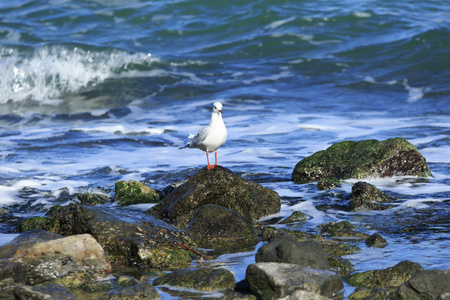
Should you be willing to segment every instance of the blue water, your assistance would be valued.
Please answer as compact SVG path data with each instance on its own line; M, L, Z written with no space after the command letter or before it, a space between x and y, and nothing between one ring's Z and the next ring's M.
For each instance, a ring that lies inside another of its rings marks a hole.
M219 163L244 177L276 190L283 198L282 217L300 209L311 218L297 228L313 232L316 226L329 221L349 220L367 233L380 232L391 244L385 249L370 249L361 244L362 252L349 257L357 271L389 267L406 258L418 262L428 269L450 269L450 255L442 249L449 248L450 181L450 1L270 1L208 1L28 0L3 0L0 5L0 205L10 212L0 225L1 239L5 243L12 237L13 219L44 214L53 204L69 204L77 193L88 191L112 195L116 179L142 180L157 190L194 173L206 164L205 154L197 149L177 149L187 142L187 136L208 123L212 103L220 100L224 105L224 119L228 129L228 141L219 151ZM381 189L398 197L395 208L383 212L349 213L344 210L350 185L331 192L320 192L311 184L299 185L289 181L294 166L302 158L342 140L383 139L402 136L417 146L426 159L434 177L425 180L414 178L393 178L369 181ZM243 278L252 254L245 253L218 261L234 271L238 280ZM405 233L404 227L415 229Z

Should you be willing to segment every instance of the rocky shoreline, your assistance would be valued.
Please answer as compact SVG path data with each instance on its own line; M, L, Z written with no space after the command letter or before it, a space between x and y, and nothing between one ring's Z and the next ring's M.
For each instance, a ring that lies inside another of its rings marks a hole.
M317 227L318 235L271 225L295 223L304 220L305 216L298 211L288 218L270 223L257 221L263 217L278 213L281 206L280 196L275 192L256 183L247 181L225 168L217 167L210 170L204 168L191 177L162 191L156 191L143 183L135 181L118 181L115 185L115 199L108 199L101 195L91 194L79 195L77 201L67 206L55 206L43 217L22 219L15 230L22 234L0 249L0 296L6 299L112 299L157 299L161 297L155 288L180 289L198 293L217 292L210 298L234 299L343 299L344 282L357 288L349 299L450 299L450 271L426 270L415 262L403 261L391 268L353 273L351 262L341 257L361 250L352 241L364 241L368 247L387 247L388 243L380 233L366 234L348 222L326 223ZM294 168L291 180L297 183L317 182L317 190L332 189L348 178L386 177L402 175L428 177L432 175L424 159L415 147L401 137L380 142L374 140L339 143L302 160ZM348 204L347 211L378 210L389 209L396 198L361 180L353 185ZM261 242L265 242L258 250L253 264L248 265L245 280L236 282L233 274L225 268L208 267L207 261L220 254L247 251ZM110 200L121 206L139 203L156 203L153 207L144 213L133 212L133 216L119 214L109 204ZM204 262L206 266L190 268L192 261Z

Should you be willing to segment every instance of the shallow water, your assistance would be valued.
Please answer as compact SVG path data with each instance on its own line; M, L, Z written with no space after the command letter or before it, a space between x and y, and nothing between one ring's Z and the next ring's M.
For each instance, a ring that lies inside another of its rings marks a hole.
M4 0L0 5L0 65L3 71L0 77L0 204L11 212L0 226L0 242L5 243L12 238L15 219L43 214L54 204L69 204L77 193L88 191L113 195L115 180L142 180L157 190L195 173L206 164L205 154L197 149L177 149L187 143L187 136L208 123L213 101L223 101L229 141L219 150L219 163L244 177L277 191L284 201L279 216L285 217L295 210L302 210L310 219L292 227L314 233L316 226L329 221L348 220L367 233L380 232L390 243L385 249L373 249L361 244L362 252L348 257L357 271L389 267L405 259L420 263L427 269L450 269L450 258L445 249L449 247L450 183L450 72L450 25L450 3L439 1L420 3L413 1L309 1L275 2L269 0L213 2L189 0L183 1L29 0ZM395 178L367 180L398 199L388 211L351 213L345 210L351 185L327 192L318 191L313 184L295 184L289 180L295 164L303 158L342 140L384 139L402 136L416 146L426 159L434 178ZM254 260L252 252L220 257L216 263L231 269L239 280L244 278L246 265Z

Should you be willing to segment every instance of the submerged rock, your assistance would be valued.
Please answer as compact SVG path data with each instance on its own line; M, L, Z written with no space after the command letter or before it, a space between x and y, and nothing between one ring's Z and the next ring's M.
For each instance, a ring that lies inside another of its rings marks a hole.
M52 209L44 226L45 230L67 236L85 233L90 233L102 246L111 262L135 265L146 265L150 267L159 268L189 264L193 257L193 253L185 249L181 244L194 244L188 234L175 228L164 222L143 214L147 221L138 221L134 223L122 220L113 213L109 213L95 206L87 206L72 204L68 206Z
M145 184L138 181L131 180L129 181L117 181L115 184L115 200L119 205L124 206L133 204L144 203L158 203L160 200L160 194Z
M213 204L222 206L235 211L241 215L248 223L253 224L261 217L279 212L281 204L279 195L275 192L256 183L247 181L232 172L228 169L221 167L217 167L209 170L205 167L174 190L159 204L152 208L150 212L162 219L174 222L178 217L192 213L205 204Z
M105 195L96 193L90 193L86 192L77 196L77 198L80 202L81 204L86 205L98 205L107 203L111 201L109 197Z
M221 268L199 268L193 270L189 269L179 270L169 273L157 278L153 281L153 285L157 286L160 285L166 285L194 289L199 291L208 292L219 290L233 289L236 283L233 274L228 270Z
M355 273L351 275L346 279L348 283L353 286L376 287L393 288L399 286L408 280L413 276L419 272L423 271L423 267L419 264L413 262L407 261L403 261L392 267L386 269L378 270L372 270L364 272L359 273Z
M368 183L364 182L356 182L352 187L352 191L350 195L350 200L349 205L351 211L372 210L382 210L392 208L392 206L379 204L386 202L390 202L394 200L394 198L389 196L374 186Z
M223 249L227 249L226 253L238 251L250 246L255 246L260 240L250 225L238 214L234 211L217 205L208 204L203 206L198 209L188 228L186 230L192 237L198 246L204 248L211 248L216 250Z
M272 240L258 249L255 259L256 262L276 262L291 263L313 268L326 269L331 269L328 260L328 254L314 241L299 242L294 237L288 236L282 237L284 238Z
M440 270L427 270L417 273L406 282L400 286L396 292L392 295L391 299L396 300L404 300L409 299L413 300L426 299L450 299L450 268L444 271Z
M98 300L132 300L137 299L146 300L161 299L161 297L155 288L149 283L142 283L129 287L123 287L111 290L103 294Z
M411 176L428 177L432 176L424 158L411 143L402 138L392 138L384 141L370 140L366 140L357 142L351 141L346 141L335 144L325 150L317 152L312 155L301 160L295 167L292 176L293 181L299 183L304 183L318 181L323 178L333 177L339 180L353 178L359 179L373 177Z
M111 265L107 259L104 251L98 242L89 234L76 235L68 237L64 237L38 230L25 233L15 239L8 244L0 248L0 264L2 265L0 273L1 286L13 286L19 284L36 284L52 282L58 283L70 287L75 287L98 280L103 280L109 278L111 271Z
M76 299L70 290L62 286L55 284L49 284L42 286L30 286L26 285L15 287L13 291L15 299L26 300L37 299L35 300L44 299L72 300Z
M256 295L259 299L279 299L289 296L298 290L302 290L322 295L326 297L331 297L342 292L344 286L341 278L331 271L306 267L294 264L268 262L249 264L246 273L246 279L249 285L251 292Z

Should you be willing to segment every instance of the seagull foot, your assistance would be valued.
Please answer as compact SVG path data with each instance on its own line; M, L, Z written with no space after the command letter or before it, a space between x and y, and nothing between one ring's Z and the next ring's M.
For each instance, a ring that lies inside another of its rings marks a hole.
M217 166L223 167L220 165L216 164L214 165L207 165L207 169L209 170L215 168Z

